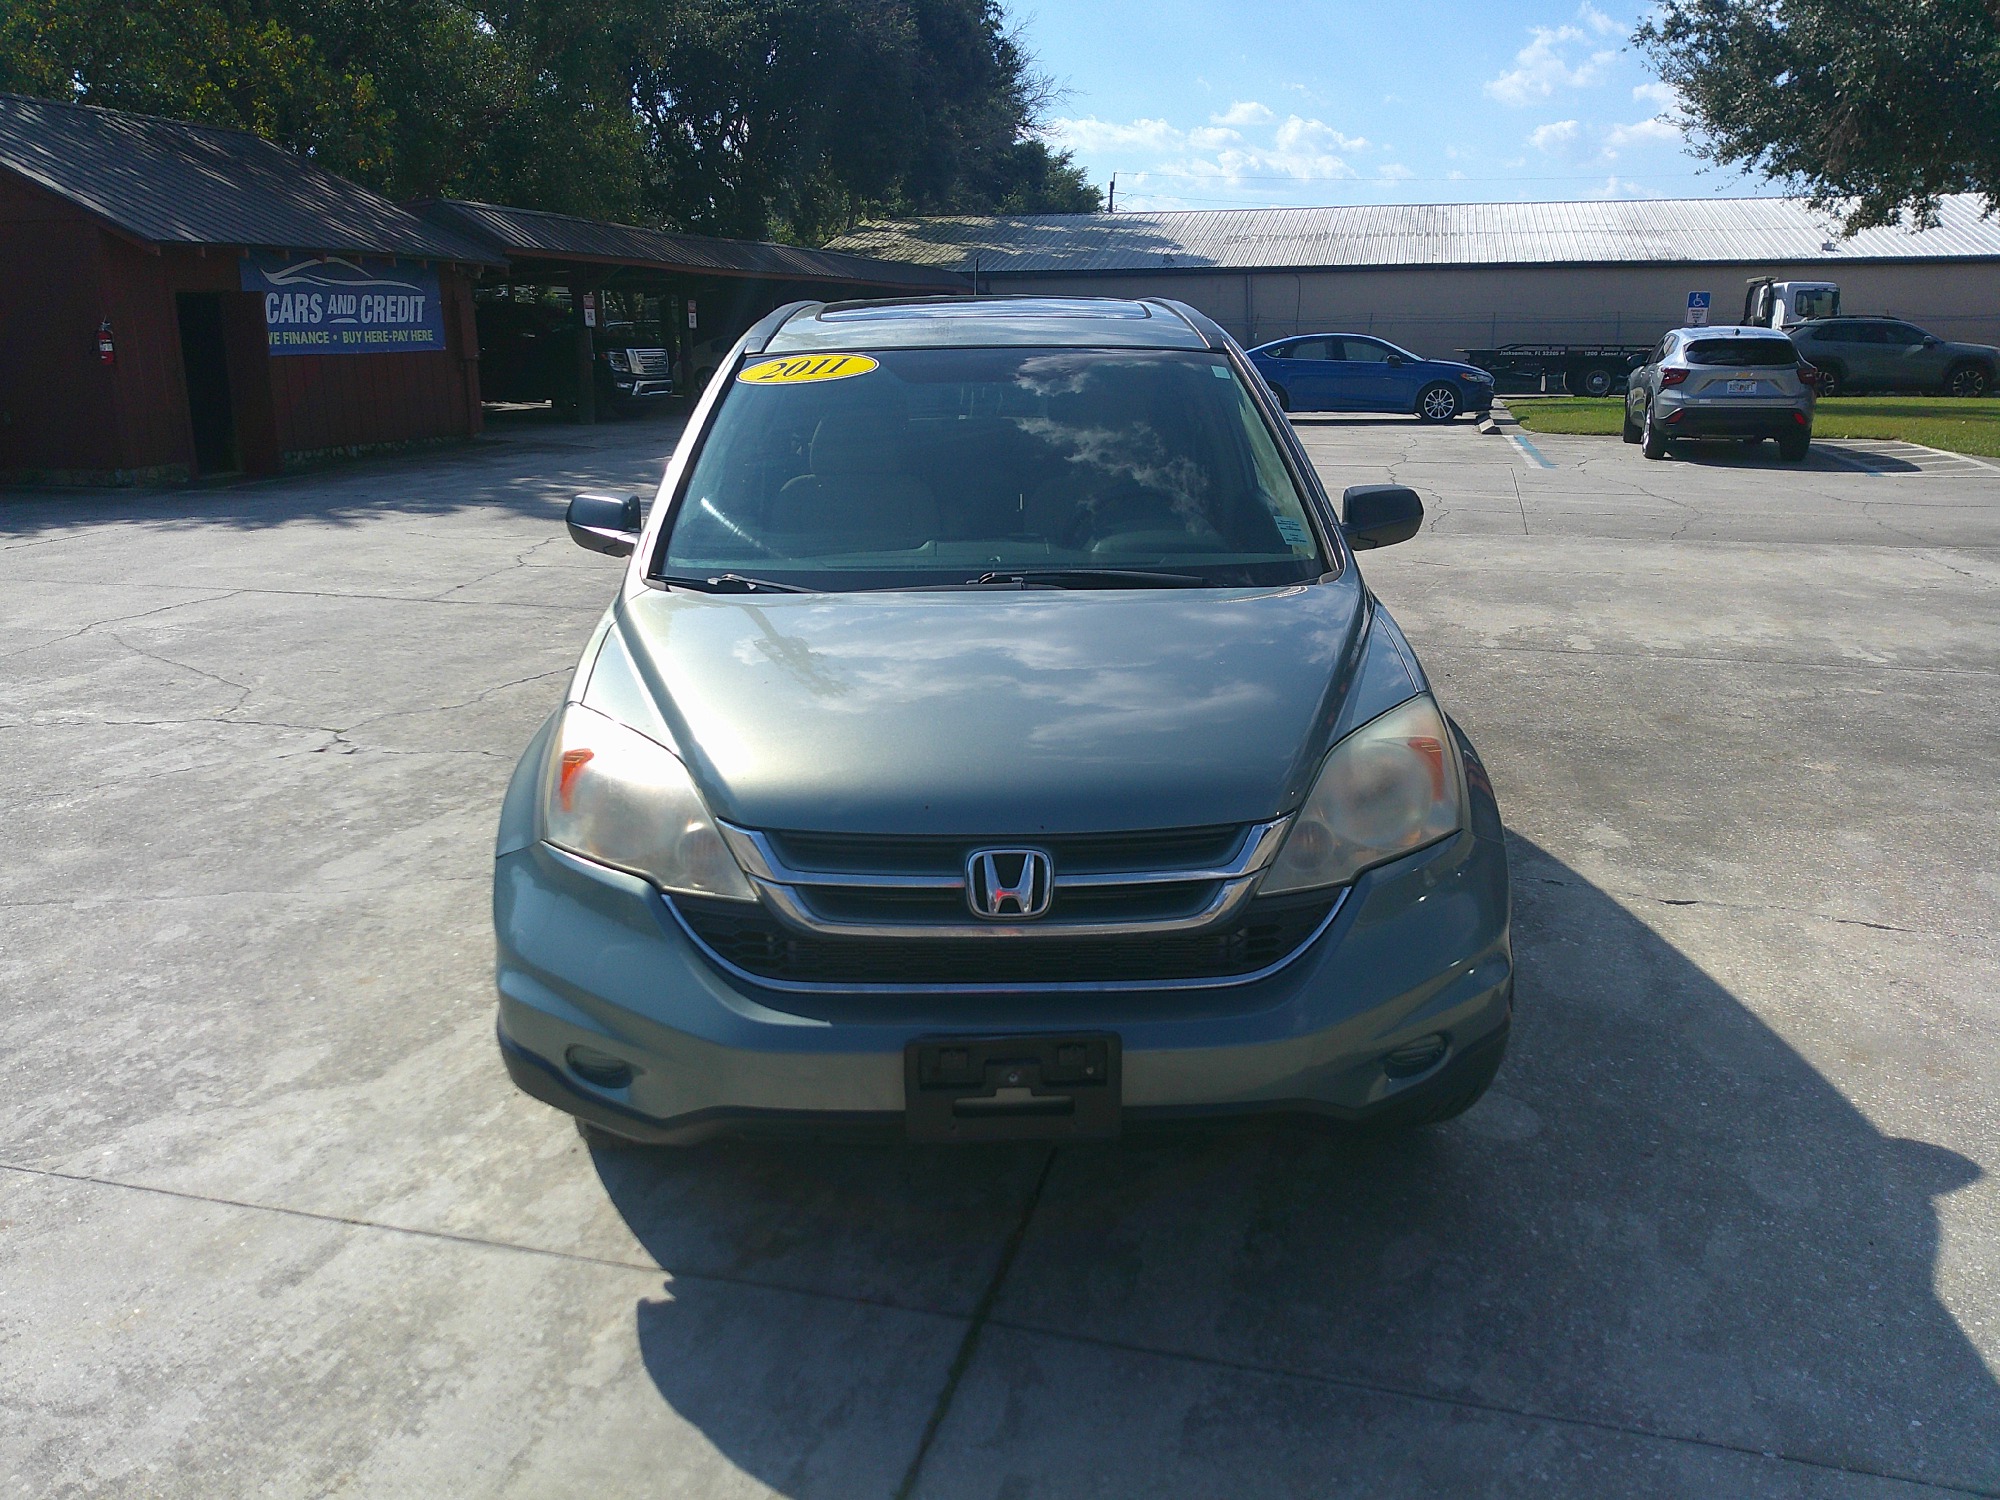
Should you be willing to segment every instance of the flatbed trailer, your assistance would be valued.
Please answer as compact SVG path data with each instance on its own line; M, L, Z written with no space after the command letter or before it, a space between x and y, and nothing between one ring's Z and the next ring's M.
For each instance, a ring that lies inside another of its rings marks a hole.
M1604 396L1623 390L1631 372L1642 364L1654 345L1612 344L1517 343L1492 348L1460 350L1466 361L1493 374L1503 395L1510 386L1515 394L1546 389L1551 377L1565 390L1575 395Z

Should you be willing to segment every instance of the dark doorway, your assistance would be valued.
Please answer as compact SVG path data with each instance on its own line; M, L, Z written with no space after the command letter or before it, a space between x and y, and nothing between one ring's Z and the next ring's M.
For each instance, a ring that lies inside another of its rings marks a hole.
M234 416L228 373L221 300L215 293L182 293L177 296L178 318L197 474L211 474L238 469Z

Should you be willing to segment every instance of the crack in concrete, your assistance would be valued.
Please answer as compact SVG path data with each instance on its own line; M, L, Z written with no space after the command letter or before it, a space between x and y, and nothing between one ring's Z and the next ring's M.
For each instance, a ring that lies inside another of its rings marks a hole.
M62 644L94 631L151 617L196 604L213 602L231 597L239 590L202 591L201 597L177 601L142 611L92 621L56 637L12 650L0 654L0 660L6 660Z

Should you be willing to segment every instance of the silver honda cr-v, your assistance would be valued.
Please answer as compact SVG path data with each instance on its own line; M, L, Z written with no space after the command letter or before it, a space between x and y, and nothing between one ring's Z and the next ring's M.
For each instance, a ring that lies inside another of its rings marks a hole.
M1441 710L1409 644L1361 579L1353 552L1413 536L1423 507L1407 488L1353 488L1337 518L1304 452L1239 347L1200 313L1160 301L965 299L784 307L746 334L696 408L647 518L637 497L578 496L568 522L578 542L631 561L560 705L522 756L501 812L495 883L500 1045L517 1084L578 1118L593 1140L679 1142L729 1130L888 1128L925 1141L1110 1136L1127 1123L1267 1110L1406 1125L1444 1119L1478 1099L1498 1067L1511 1019L1508 873L1492 788L1470 744Z

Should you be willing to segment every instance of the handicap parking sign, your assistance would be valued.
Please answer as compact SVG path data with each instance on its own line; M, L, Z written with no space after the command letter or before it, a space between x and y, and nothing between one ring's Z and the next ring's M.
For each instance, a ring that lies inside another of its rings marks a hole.
M1709 310L1711 302L1711 293L1707 291L1690 291L1687 296L1687 305L1686 326L1706 326L1709 321Z

